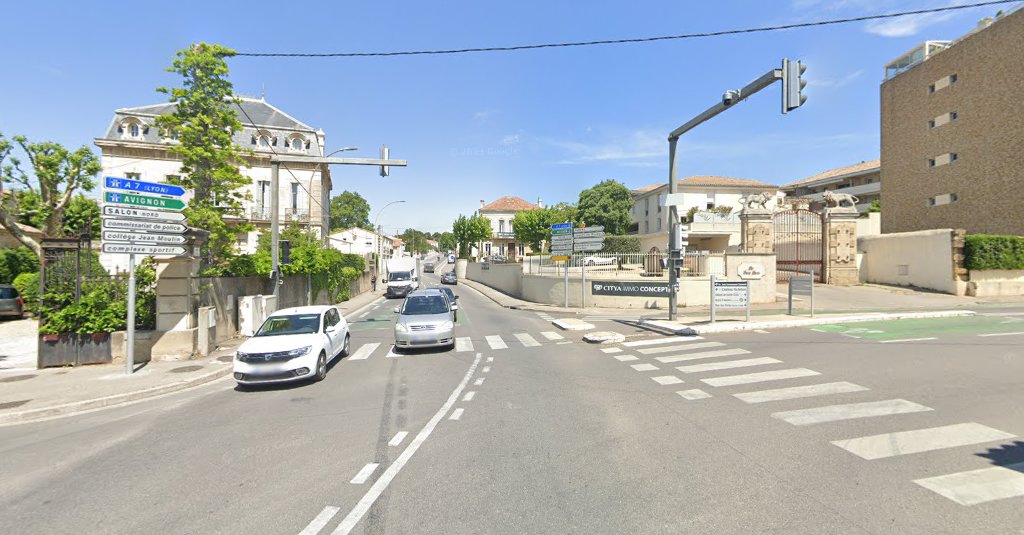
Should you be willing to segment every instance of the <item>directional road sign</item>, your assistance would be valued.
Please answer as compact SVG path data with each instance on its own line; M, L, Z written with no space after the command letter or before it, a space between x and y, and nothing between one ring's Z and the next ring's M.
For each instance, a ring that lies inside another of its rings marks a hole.
M166 233L183 233L188 229L185 225L178 223L167 223L156 221L148 221L125 219L103 219L102 225L104 229L128 231L129 230Z
M574 237L572 243L576 244L593 243L604 243L604 237Z
M571 235L572 233L572 229L566 228L552 228L551 232L553 236L558 235Z
M106 205L103 208L103 216L108 217L114 217L128 219L133 219L150 221L181 222L185 220L185 214L178 212L169 212L143 209L124 206Z
M593 244L585 244L573 246L575 250L581 252L601 251L604 247L603 243L595 243Z
M104 201L108 203L130 205L169 210L183 210L186 206L185 202L175 199L134 194L130 193L120 193L107 191L104 195Z
M178 256L186 254L186 248L179 246L153 245L141 245L129 243L102 243L102 252L106 253L121 254L133 254L171 256Z
M552 243L570 243L574 240L572 235L556 235L552 237Z
M572 228L572 225L569 223L562 223L558 224L555 224L551 225L551 229L561 229Z
M571 259L571 256L565 255L552 255L551 258L552 261L567 261Z
M572 234L577 238L584 237L604 237L605 233L602 231L580 231L578 230Z
M552 255L556 255L561 256L566 255L570 255L574 252L571 248L552 248L551 251Z
M110 241L140 243L148 243L174 245L184 244L186 240L185 236L178 234L154 234L139 232L109 231L102 232L102 238L104 242Z
M180 197L185 195L186 190L180 186L115 177L107 176L104 183L106 189L114 189L132 192L169 196Z
M588 231L593 232L603 232L606 228L602 226L589 226L587 227L578 227L574 229L575 234L576 233Z

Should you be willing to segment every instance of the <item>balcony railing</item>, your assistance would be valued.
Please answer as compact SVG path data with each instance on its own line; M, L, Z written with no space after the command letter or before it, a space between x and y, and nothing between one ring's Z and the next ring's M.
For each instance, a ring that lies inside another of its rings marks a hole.
M270 208L265 206L253 206L250 211L250 219L254 221L269 221L271 213Z
M731 213L725 214L709 211L701 211L694 213L690 229L691 232L740 232L740 221L737 213Z
M304 208L295 209L286 207L283 211L284 221L289 222L308 222L310 217L309 210ZM270 221L272 213L270 207L264 206L253 206L249 212L250 220L255 221Z

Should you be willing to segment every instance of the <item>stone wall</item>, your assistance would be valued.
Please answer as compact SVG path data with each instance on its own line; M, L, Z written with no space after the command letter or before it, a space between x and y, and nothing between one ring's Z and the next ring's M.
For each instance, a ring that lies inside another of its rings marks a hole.
M863 255L859 280L866 282L925 288L955 295L965 295L967 283L957 277L958 267L957 254L956 238L959 234L952 229L936 229L923 231L866 236L858 239L858 249Z

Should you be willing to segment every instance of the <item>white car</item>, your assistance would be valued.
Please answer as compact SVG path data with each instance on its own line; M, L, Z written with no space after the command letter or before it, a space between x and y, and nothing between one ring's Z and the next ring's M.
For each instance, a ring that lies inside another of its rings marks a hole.
M328 363L338 356L346 357L350 348L350 334L347 322L335 306L305 306L280 310L270 315L255 334L238 348L233 365L234 379L241 385L279 383L309 378L319 382L326 377Z
M616 264L616 257L588 256L583 258L583 264L587 266L604 265L612 265Z

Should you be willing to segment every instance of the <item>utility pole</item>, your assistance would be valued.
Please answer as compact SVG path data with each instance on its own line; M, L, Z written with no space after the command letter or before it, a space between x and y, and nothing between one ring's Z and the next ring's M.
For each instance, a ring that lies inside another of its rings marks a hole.
M800 107L808 98L801 93L807 82L801 78L807 67L800 62L783 59L781 68L771 70L752 82L740 89L726 91L719 102L671 132L668 137L669 147L669 194L666 200L670 216L669 235L670 268L669 277L669 320L675 320L677 316L678 269L684 254L684 248L678 212L678 202L675 198L677 177L676 156L678 139L681 135L714 117L778 80L783 81L782 100L782 112L786 113Z

